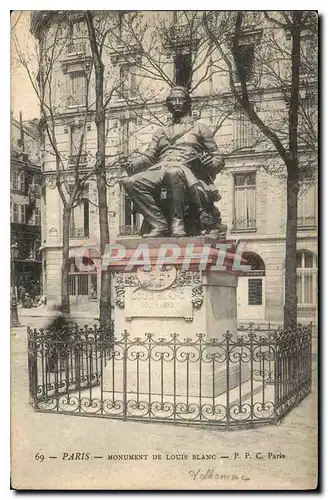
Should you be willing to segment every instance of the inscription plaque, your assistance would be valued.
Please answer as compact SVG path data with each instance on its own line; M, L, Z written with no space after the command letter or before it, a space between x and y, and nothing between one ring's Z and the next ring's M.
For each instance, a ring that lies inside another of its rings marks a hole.
M160 290L155 290L143 288L133 288L131 287L126 290L126 319L131 319L135 317L169 317L176 318L180 317L190 320L193 316L191 296L192 291L190 287L168 288Z

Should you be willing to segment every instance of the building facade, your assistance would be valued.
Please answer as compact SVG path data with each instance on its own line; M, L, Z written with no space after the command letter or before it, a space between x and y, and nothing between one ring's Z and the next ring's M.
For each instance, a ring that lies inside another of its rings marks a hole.
M221 195L219 206L223 222L228 226L227 240L237 240L244 245L244 255L252 269L246 275L240 276L237 293L239 322L281 322L283 317L286 219L287 207L284 167L273 147L260 137L254 126L233 106L228 74L218 63L220 55L204 36L201 17L193 12L188 23L179 12L145 13L147 24L134 13L123 11L109 13L101 25L109 28L110 35L103 48L103 59L105 71L107 196L110 237L112 242L138 236L142 216L133 212L130 200L119 183L122 174L117 159L143 152L157 127L167 122L168 114L165 105L165 97L171 83L189 87L192 95L192 116L209 125L213 130L218 146L226 156L226 167L215 179ZM69 14L33 13L31 22L32 30L44 49L46 39L54 40L61 24L61 52L50 67L53 73L52 98L56 105L55 131L61 156L63 184L74 183L73 163L77 157L81 175L89 172L71 218L70 237L70 297L72 310L86 307L97 313L100 275L78 271L74 263L74 251L82 246L99 243L99 236L97 188L92 170L95 164L97 138L94 117L95 89L93 73L88 80L91 61L90 46L83 14L77 11ZM308 164L307 147L304 143L301 182L298 204L297 248L298 276L297 290L299 320L314 320L316 315L317 287L317 183ZM62 257L62 219L63 205L56 186L56 160L44 133L42 160L44 195L42 199L42 241L44 256L44 291L50 304L60 301L60 277ZM271 120L282 134L286 131L286 114L288 110L280 89L264 79L264 83L255 95L257 112L265 120ZM245 50L263 41L268 29L251 21L245 39ZM281 30L279 37L284 48L289 42L288 33ZM140 39L133 40L131 26L138 27ZM301 97L306 104L310 93L302 89ZM94 262L99 264L99 258L95 255ZM142 44L143 51L136 49Z
M26 122L12 118L11 123L11 175L10 198L11 228L11 244L17 246L18 254L12 263L15 269L15 283L11 283L19 291L22 285L27 292L31 292L33 284L38 285L33 289L41 292L42 272L41 261L42 257L41 246L41 174L39 153L40 149L40 139L37 124L38 120Z

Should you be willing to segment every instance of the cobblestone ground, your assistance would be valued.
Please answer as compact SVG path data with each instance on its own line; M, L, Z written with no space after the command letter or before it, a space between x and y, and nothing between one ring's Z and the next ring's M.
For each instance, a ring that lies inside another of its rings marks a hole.
M12 330L11 341L12 360L11 364L12 454L12 487L20 489L105 489L111 490L132 489L194 489L198 490L257 489L312 489L316 487L317 462L317 402L315 356L314 363L313 392L277 426L265 426L255 429L232 431L224 431L211 428L194 428L153 423L125 422L117 420L39 413L34 412L28 402L27 351L26 326L42 327L45 319L21 315L20 320L23 326ZM147 460L107 460L108 454L147 455ZM83 460L66 460L74 453L80 453ZM82 324L91 323L93 319L79 318ZM35 458L37 453L45 456L43 463ZM212 459L200 460L201 455L213 455ZM161 455L161 459L153 460L152 455ZM235 453L239 453L238 458L233 458Z

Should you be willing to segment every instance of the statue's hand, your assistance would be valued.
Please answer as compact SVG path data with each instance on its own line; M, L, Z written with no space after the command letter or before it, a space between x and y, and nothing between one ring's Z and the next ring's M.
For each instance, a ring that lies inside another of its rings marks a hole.
M212 158L209 154L205 153L201 158L202 165L209 169L211 169L213 167L213 163Z
M126 164L126 170L129 176L134 174L135 170L134 166L132 162L133 161L128 161Z
M134 168L133 162L128 157L124 157L120 159L120 168L121 166L122 170L125 170L129 176L133 174L135 169Z

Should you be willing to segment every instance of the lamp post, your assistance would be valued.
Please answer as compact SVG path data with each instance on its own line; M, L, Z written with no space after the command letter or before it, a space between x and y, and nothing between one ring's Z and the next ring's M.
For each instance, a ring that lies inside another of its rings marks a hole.
M16 282L16 266L15 259L17 259L18 255L18 246L16 241L15 243L11 245L11 253L12 275L12 282L13 292L11 298L11 326L13 327L20 326L17 309L17 305Z

